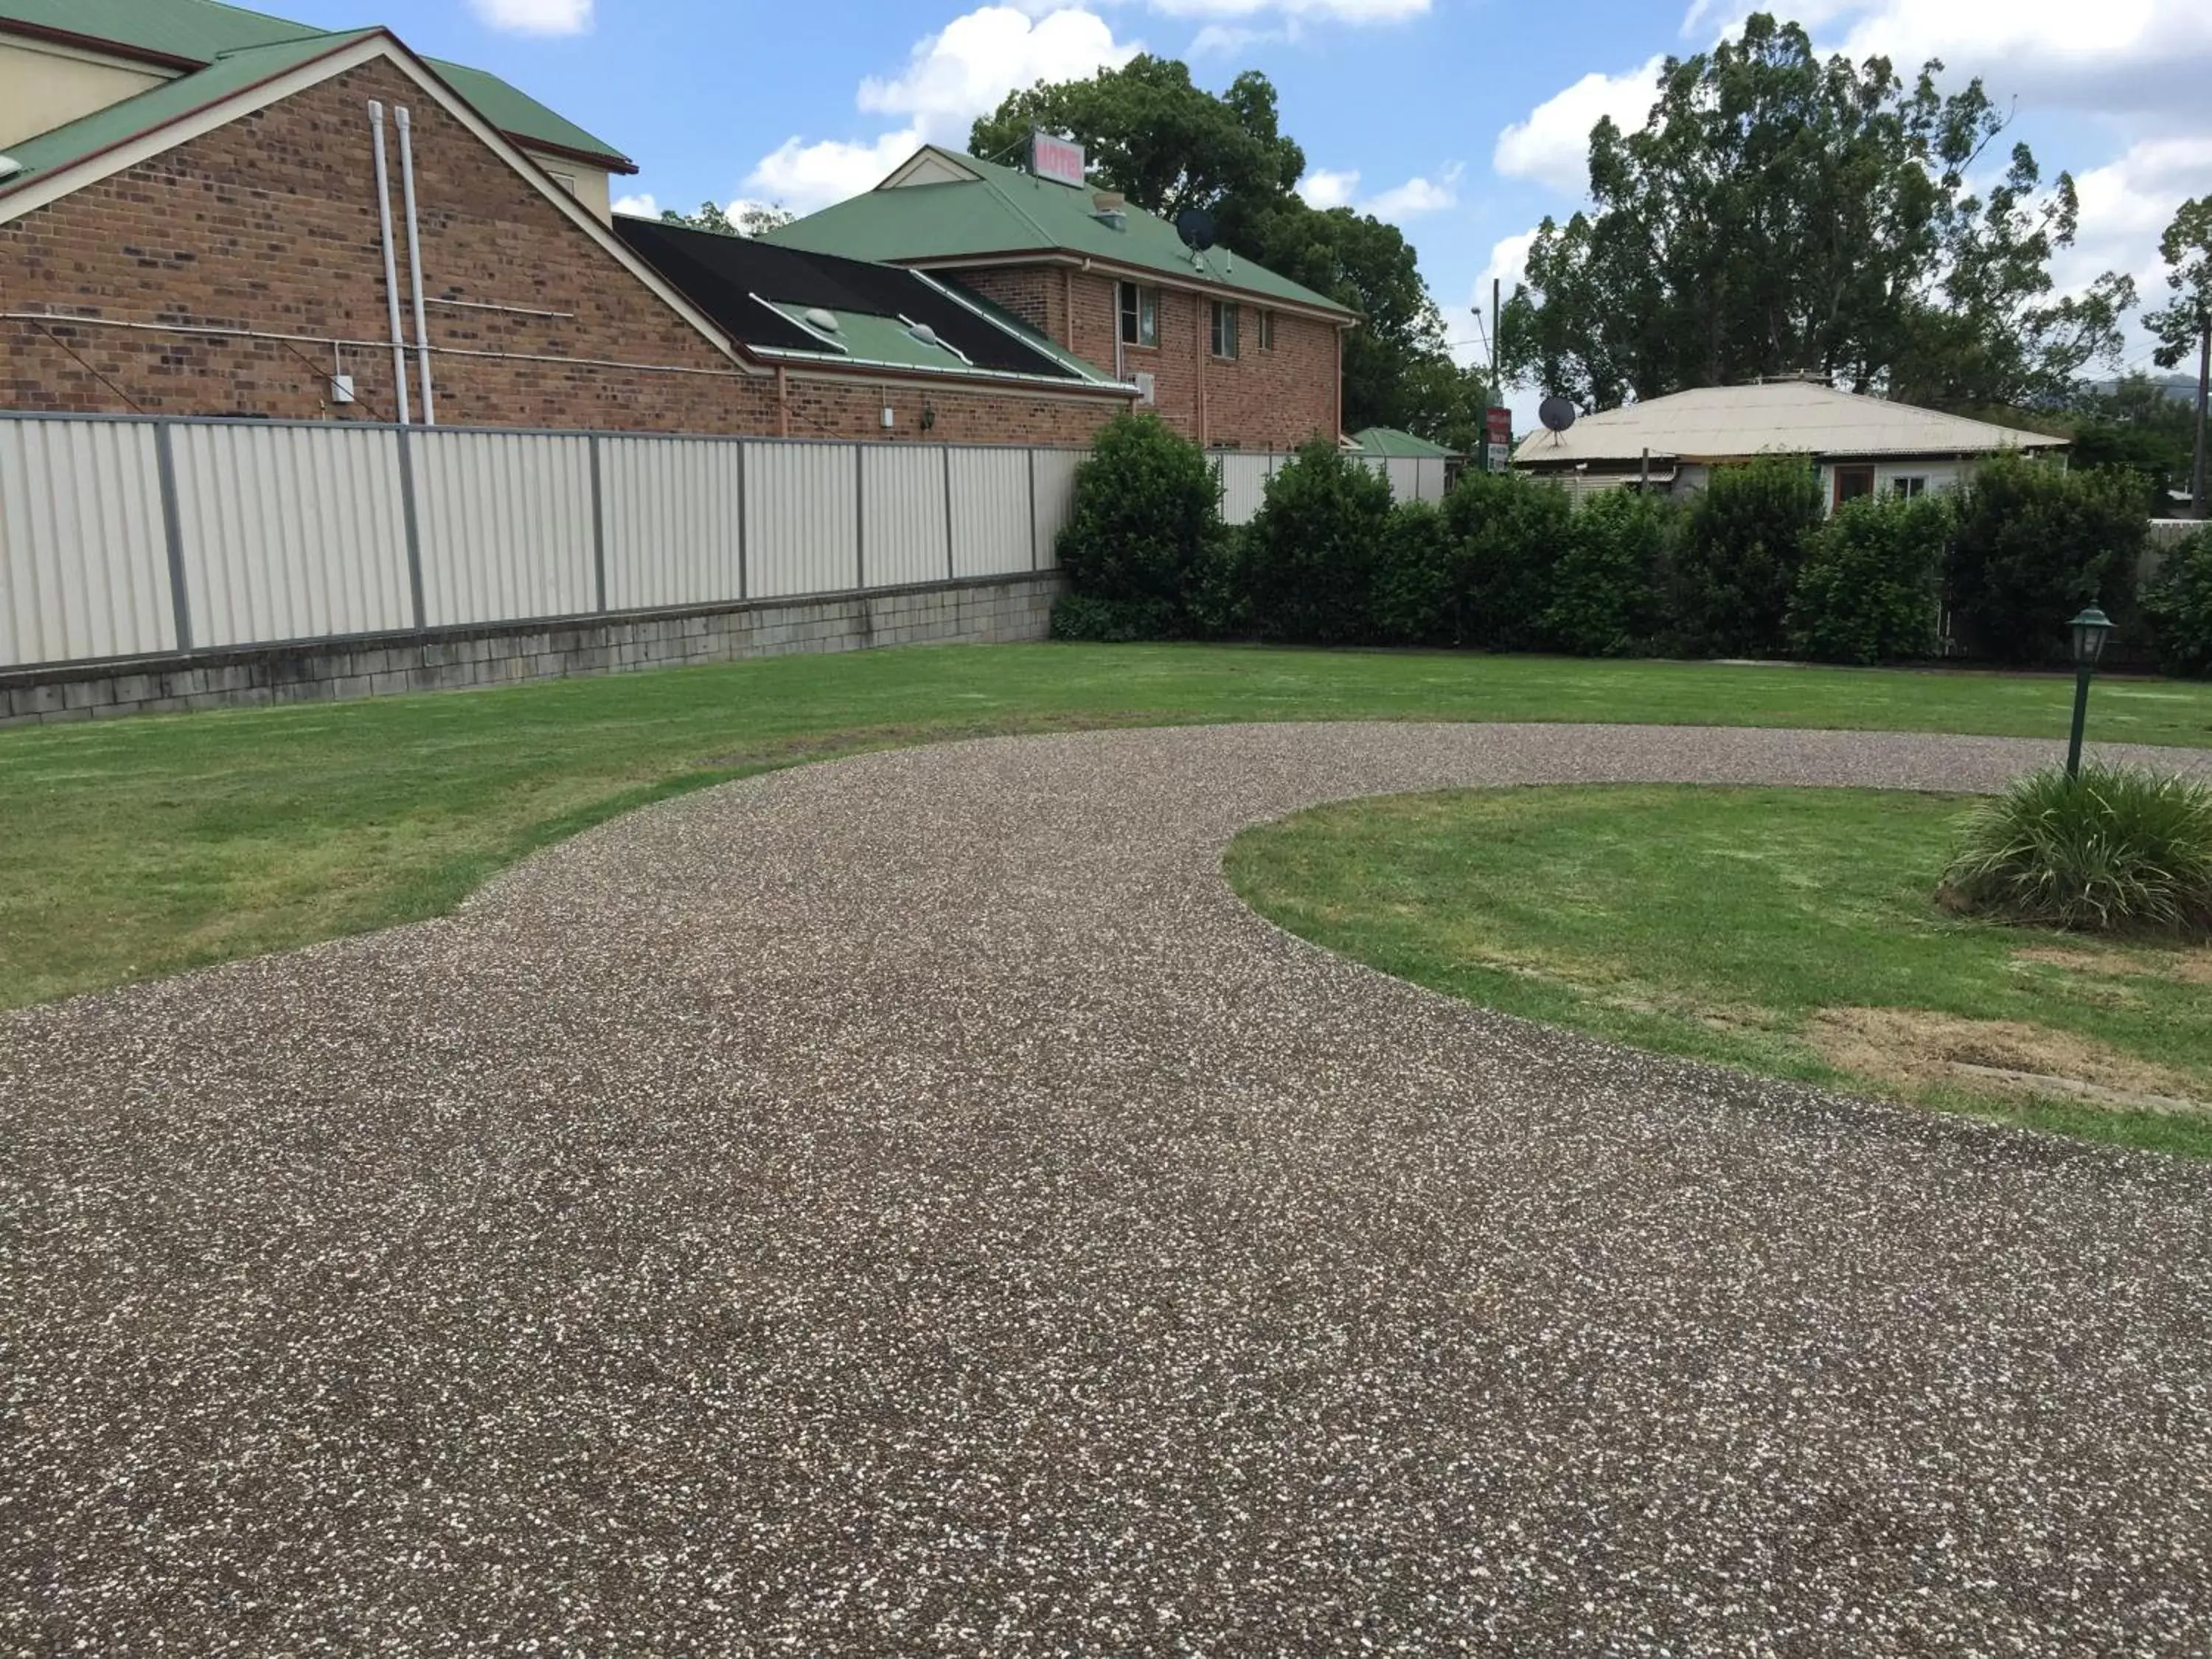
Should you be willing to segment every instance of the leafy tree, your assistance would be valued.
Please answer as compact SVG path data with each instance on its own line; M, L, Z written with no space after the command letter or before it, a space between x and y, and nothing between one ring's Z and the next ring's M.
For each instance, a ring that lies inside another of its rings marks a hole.
M1935 656L1938 652L1942 574L1952 507L1944 496L1867 496L1845 504L1812 535L1789 603L1786 627L1793 653L1818 660L1864 665Z
M1972 653L2006 661L2033 662L2056 657L2068 641L2068 621L2083 606L2095 603L2123 618L2132 606L2135 574L2147 533L2138 486L2131 474L2073 470L2008 455L1985 462L1960 495L1946 578L1955 629Z
M1777 457L1715 470L1707 486L1690 504L1676 556L1673 601L1679 648L1686 654L1731 657L1775 657L1785 649L1784 623L1789 600L1810 538L1822 523L1825 504L1818 472L1800 458Z
M711 200L702 203L696 214L684 215L672 209L662 210L661 222L726 235L756 238L793 221L796 216L778 204L747 202L735 204L739 211L733 220L723 208Z
M2050 259L2074 240L2079 208L2072 179L2063 173L2046 190L2033 152L2019 144L1985 197L1966 183L2008 123L1978 81L1948 96L1938 91L1932 61L1909 88L1886 58L1820 60L1804 29L1758 13L1737 40L1662 66L1648 121L1632 133L1603 118L1590 137L1591 211L1541 226L1501 329L1501 356L1516 373L1591 406L1814 369L1854 386L1940 405L2028 403L2062 393L2086 362L2118 354L2119 315L2134 300L2130 281L2108 273L2081 297L2053 299Z
M2174 385L2138 373L2079 396L2069 411L2069 464L2084 468L2118 467L2134 472L2143 481L2144 511L2148 517L2167 516L2173 511L2168 491L2188 489L2195 423L2191 407L2194 401L2193 385L2186 401L2175 395Z
M1037 85L1010 94L995 111L975 120L969 137L971 154L1006 161L1024 155L1033 130L1066 136L1084 144L1091 168L1105 185L1122 191L1133 204L1171 219L1185 209L1199 209L1215 214L1227 243L1241 246L1251 217L1290 196L1306 166L1303 149L1279 131L1276 90L1263 74L1247 70L1219 97L1194 85L1187 64L1141 53L1120 69L1103 69L1091 79Z
M2170 368L2183 362L2193 349L2200 350L2208 329L2212 329L2212 195L2185 202L2161 238L2160 252L2169 269L2166 280L2177 296L2166 305L2144 316L2144 324L2160 341L2154 358L2160 367ZM2206 512L2206 431L2207 411L2201 394L2197 410L2191 489L2195 496L2194 509L2201 516Z
M1083 143L1093 177L1141 209L1170 218L1192 207L1212 213L1223 245L1357 311L1363 320L1346 336L1343 417L1349 430L1376 423L1402 427L1462 447L1472 441L1484 399L1448 355L1443 320L1419 272L1414 251L1395 227L1346 208L1316 210L1294 194L1306 162L1304 150L1279 128L1277 94L1265 75L1247 70L1219 96L1195 85L1182 63L1141 54L1120 69L1103 70L1090 79L1040 85L1012 94L970 130L971 152L1002 161L1021 155L1033 130L1042 129Z

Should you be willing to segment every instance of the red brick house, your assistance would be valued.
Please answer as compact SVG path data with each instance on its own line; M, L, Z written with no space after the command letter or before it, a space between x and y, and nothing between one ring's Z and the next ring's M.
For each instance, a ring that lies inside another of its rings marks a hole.
M440 424L1076 444L1135 399L1133 391L1012 317L922 274L885 273L913 287L904 295L828 264L778 268L787 291L737 306L701 264L624 233L606 210L609 173L635 169L610 147L489 75L422 59L381 28L330 34L205 0L0 0L0 409L345 420L434 417ZM901 325L927 307L939 327ZM805 320L825 307L835 327Z
M1281 449L1340 433L1341 335L1357 319L1344 307L1222 246L1198 252L1184 245L1175 227L1079 179L1079 159L1054 177L1010 168L934 146L923 148L872 191L768 234L778 244L951 276L1117 380L1141 385L1146 402L1175 428L1206 446Z

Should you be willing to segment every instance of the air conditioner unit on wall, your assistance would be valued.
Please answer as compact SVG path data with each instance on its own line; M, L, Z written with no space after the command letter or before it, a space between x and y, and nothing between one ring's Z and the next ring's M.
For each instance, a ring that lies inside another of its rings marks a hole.
M1138 372L1132 376L1132 381L1139 392L1139 403L1143 405L1149 406L1156 405L1156 376L1151 372Z

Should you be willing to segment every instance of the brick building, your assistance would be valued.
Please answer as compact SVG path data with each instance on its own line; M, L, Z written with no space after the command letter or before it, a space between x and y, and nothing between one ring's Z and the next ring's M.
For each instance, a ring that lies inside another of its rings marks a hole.
M1206 446L1279 449L1340 433L1341 334L1357 319L1347 308L1221 246L1194 252L1168 222L1080 180L1079 155L1052 178L1045 168L1020 171L933 146L921 150L872 191L768 234L780 246L903 265L952 277L1116 380L1142 386L1144 398L1170 424Z
M818 265L741 319L708 283L674 278L606 210L610 173L635 170L611 148L489 75L420 58L384 29L325 33L205 0L114 0L94 11L64 0L0 0L0 409L316 419L434 419L442 424L1079 444L1134 398L1130 390L985 302L960 300L931 278L890 272L915 289L903 297ZM952 306L927 335L905 331L898 311ZM804 321L819 306L838 313L841 327L825 333Z

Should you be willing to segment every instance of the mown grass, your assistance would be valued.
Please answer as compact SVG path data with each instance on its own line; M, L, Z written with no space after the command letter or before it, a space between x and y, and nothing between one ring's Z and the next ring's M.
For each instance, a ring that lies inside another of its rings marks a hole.
M1960 919L1938 908L1934 892L1977 803L1955 799L1861 791L1612 787L1451 793L1334 804L1246 832L1226 860L1231 883L1255 907L1300 936L1386 971L1490 1008L1671 1054L2188 1156L2212 1157L2212 951L2110 942ZM1990 1077L1991 1071L2059 1077L2126 1098L2206 1103L2197 1110L2086 1102L2055 1087Z
M831 657L798 657L471 693L0 731L0 1006L14 1006L443 912L500 867L550 841L653 798L773 766L886 744L1075 726L1339 719L1621 721L1954 731L2063 738L2072 683L2061 678L1172 646L920 647ZM2099 685L2092 733L2100 740L2212 746L2212 686L2112 679Z

